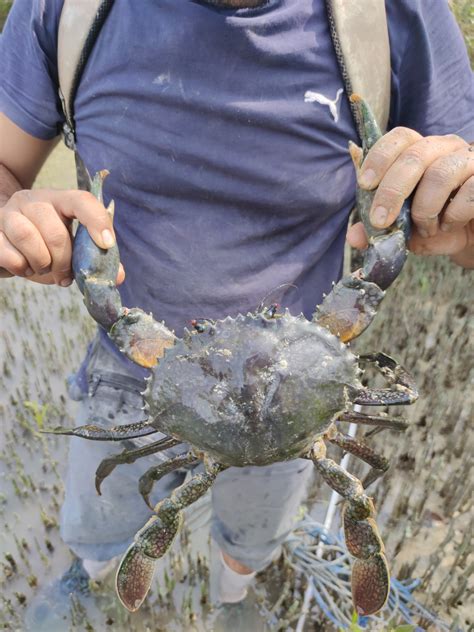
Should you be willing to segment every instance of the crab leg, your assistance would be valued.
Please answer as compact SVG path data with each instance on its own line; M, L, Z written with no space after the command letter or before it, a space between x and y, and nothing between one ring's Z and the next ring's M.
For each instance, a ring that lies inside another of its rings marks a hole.
M376 426L376 430L378 431L386 429L392 429L400 431L405 431L408 427L408 423L401 419L393 417L377 415L367 415L363 413L351 412L343 412L338 416L337 421L360 424ZM375 434L374 429L369 434Z
M126 450L116 455L113 455L102 460L96 471L95 484L97 492L101 496L101 485L104 479L110 475L117 465L122 464L131 464L139 459L173 447L181 443L180 441L171 437L166 437L158 441L142 447L131 450Z
M44 434L55 434L75 436L90 440L101 441L122 441L147 436L159 431L146 421L127 424L119 425L108 428L91 424L81 426L71 429L65 428L60 426L50 430L44 430Z
M177 456L165 462L150 468L139 478L139 491L147 505L153 510L149 497L152 491L154 484L167 474L183 467L194 464L198 464L199 460L193 452L187 452Z
M401 213L393 225L386 229L377 230L372 227L369 217L369 212L375 193L357 188L356 206L369 239L369 246L365 252L362 268L343 278L337 283L331 292L317 308L313 316L313 321L327 328L344 342L348 342L362 333L373 320L378 306L384 297L384 290L389 287L399 274L407 257L406 243L410 235L410 209L408 203L404 204ZM357 172L360 170L363 160L370 149L381 136L378 126L367 104L358 95L352 95L351 100L357 105L364 129L363 147L360 148L351 143L349 150Z
M127 609L133 612L139 609L150 589L155 567L156 560L160 558L167 552L179 530L182 522L182 510L193 503L206 493L211 486L220 471L224 470L225 466L214 463L210 463L207 467L205 473L195 475L187 482L173 492L170 497L159 502L155 508L155 514L135 536L135 541L124 555L117 572L116 585L117 592L122 603Z
M394 384L394 388L388 389L355 389L350 399L356 404L370 406L393 405L408 405L414 402L418 397L418 392L412 376L392 358L386 354L380 353L359 356L359 359L374 363L376 367L388 380Z
M121 351L137 364L149 368L157 364L157 359L163 356L165 349L174 345L175 336L165 325L154 320L152 316L137 308L129 309L122 306L121 298L116 286L116 280L119 268L119 254L117 245L105 250L98 247L92 240L84 226L79 225L74 239L72 266L76 282L84 298L84 302L90 314L102 328L106 330L109 336ZM96 174L92 182L91 191L102 203L102 188L104 179L109 174L106 170ZM113 215L113 203L108 208L110 214Z
M342 496L346 501L343 512L343 518L346 546L351 555L357 558L353 566L351 582L353 602L359 615L368 615L378 612L384 605L388 597L390 585L390 578L388 566L384 551L384 547L374 519L375 513L372 499L365 494L361 482L331 459L326 458L326 448L323 441L319 441L314 444L309 457L330 487Z
M330 442L337 445L345 451L350 453L369 464L372 468L362 483L365 489L382 475L389 467L389 462L384 456L377 453L373 448L363 441L345 434L338 431L328 439Z

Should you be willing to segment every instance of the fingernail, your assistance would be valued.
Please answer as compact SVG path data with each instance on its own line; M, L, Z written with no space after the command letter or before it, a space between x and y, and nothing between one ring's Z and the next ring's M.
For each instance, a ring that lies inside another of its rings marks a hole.
M367 169L360 175L359 179L359 183L362 187L366 188L370 188L373 183L375 180L376 176L375 172L371 169Z
M388 217L388 213L387 209L381 206L377 206L371 214L370 218L373 225L377 227L383 227L385 224Z
M33 275L34 273L34 272L31 268L27 268L24 273L26 277L29 277Z
M51 271L51 266L47 266L49 267L45 268L39 272L39 275L42 276L49 274Z
M450 232L452 228L452 225L449 223L444 223L440 225L440 230L444 232Z
M419 228L417 229L419 234L422 238L428 238L429 236L429 234L427 230L423 228Z
M115 244L115 240L112 233L109 229L104 229L101 234L102 238L104 244L107 248L112 246Z
M70 278L66 278L60 281L60 286L63 287L67 287L71 285L72 283L72 279Z

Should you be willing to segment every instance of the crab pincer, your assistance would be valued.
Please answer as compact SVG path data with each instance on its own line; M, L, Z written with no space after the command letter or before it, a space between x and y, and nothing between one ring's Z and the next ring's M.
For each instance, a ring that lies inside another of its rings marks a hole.
M410 207L408 201L404 203L399 215L392 226L382 230L375 229L370 222L369 213L375 193L357 187L356 207L368 237L369 244L364 254L362 268L342 278L317 309L313 319L327 328L344 342L348 342L362 333L371 323L376 313L377 308L384 296L384 292L400 274L407 257L406 245L411 233ZM369 150L382 135L377 123L370 109L363 99L357 95L351 95L351 101L356 104L362 124L363 134L361 148L349 142L349 151L358 174L363 161Z
M108 334L120 350L132 360L141 366L148 368L155 366L157 359L163 355L165 349L174 345L175 336L164 324L157 321L150 315L137 308L128 309L122 306L120 294L116 286L116 280L119 268L119 252L116 244L108 249L102 249L95 244L84 226L80 224L75 235L72 262L74 277L83 296L86 307L92 317ZM104 170L97 173L92 181L91 192L99 201L103 201L102 188L109 171ZM113 201L107 209L113 218Z

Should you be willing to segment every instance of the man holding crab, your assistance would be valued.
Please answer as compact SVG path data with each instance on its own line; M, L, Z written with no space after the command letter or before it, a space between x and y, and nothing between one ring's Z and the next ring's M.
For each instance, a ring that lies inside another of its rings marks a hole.
M332 45L324 3L311 0L167 0L117 3L109 15L86 67L75 101L78 149L90 173L105 167L112 172L105 185L106 199L115 199L116 213L114 227L102 204L83 191L30 190L37 173L56 142L63 118L57 94L56 39L62 0L16 0L0 42L0 266L2 275L68 287L72 282L70 229L73 218L84 224L99 247L108 248L118 239L124 267L119 274L123 305L138 305L179 331L194 315L215 318L253 309L271 288L288 283L283 305L308 316L322 295L340 275L347 220L354 201L355 181L346 141L358 139ZM474 150L468 143L474 138L474 83L462 38L445 1L391 0L386 2L391 45L392 93L389 132L368 153L358 183L376 192L370 215L375 228L391 226L407 197L413 194L412 211L414 230L409 249L418 254L447 255L458 265L474 268ZM224 473L214 491L213 534L223 553L222 601L238 601L244 597L249 578L271 561L290 528L312 468L304 462L296 461L263 468L249 468ZM82 560L90 576L95 576L106 562L123 551L146 517L147 510L133 488L139 475L151 464L145 459L112 477L102 499L96 499L91 481L82 480L78 470L92 472L110 448L72 443L62 527L63 539ZM124 387L119 422L135 420L144 372L119 355L103 334L92 347L76 382L76 392L83 401L82 415L116 412L115 386L101 379L105 373L119 375ZM156 489L157 499L182 482L184 473L168 475ZM361 225L354 225L346 235L351 245L361 248L367 243ZM239 517L234 510L236 494L240 504Z

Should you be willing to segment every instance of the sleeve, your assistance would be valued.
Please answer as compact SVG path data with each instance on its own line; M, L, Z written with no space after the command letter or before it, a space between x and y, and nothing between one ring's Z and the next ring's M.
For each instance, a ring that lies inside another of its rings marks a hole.
M386 0L391 50L392 76L392 95L389 127L404 126L417 130L421 135L437 135L456 133L469 142L474 141L474 78L463 37L446 0Z
M63 117L58 92L56 53L57 47L57 31L63 0L15 0L0 38L0 58L1 62L0 83L0 111L26 132L38 138L46 140L53 138L58 134Z

